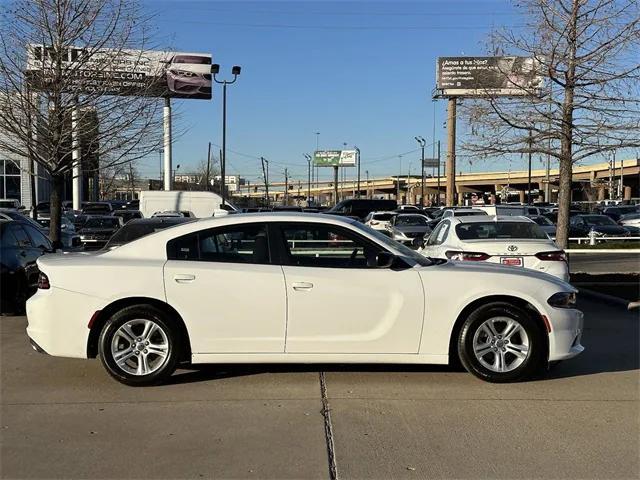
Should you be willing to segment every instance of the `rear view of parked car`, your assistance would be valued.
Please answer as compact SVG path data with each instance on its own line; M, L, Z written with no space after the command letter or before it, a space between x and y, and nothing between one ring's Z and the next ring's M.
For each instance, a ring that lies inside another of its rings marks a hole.
M95 217L89 217L79 232L82 243L86 249L99 249L103 247L111 237L123 224L122 217L102 216L97 216Z
M396 212L381 211L383 212L372 212L368 214L365 218L363 223L373 229L386 233L391 220L398 214Z
M21 313L24 309L25 302L37 289L38 276L39 272L35 261L42 255L53 251L51 243L39 230L26 222L9 220L0 220L0 310L4 313Z
M565 281L569 280L569 271L565 252L559 249L556 245L536 223L525 217L501 217L488 216L484 217L457 217L443 220L430 235L425 246L420 252L427 257L464 261L497 263L518 268L526 268L539 271L553 275Z

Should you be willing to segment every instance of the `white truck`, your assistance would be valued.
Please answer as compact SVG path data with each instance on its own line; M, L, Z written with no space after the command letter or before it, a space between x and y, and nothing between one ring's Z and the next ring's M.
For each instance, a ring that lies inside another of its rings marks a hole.
M203 218L226 215L230 211L236 211L237 209L227 201L223 208L221 196L213 192L199 191L141 191L139 198L139 210L144 218L151 218L155 213L162 212L191 212L196 218Z

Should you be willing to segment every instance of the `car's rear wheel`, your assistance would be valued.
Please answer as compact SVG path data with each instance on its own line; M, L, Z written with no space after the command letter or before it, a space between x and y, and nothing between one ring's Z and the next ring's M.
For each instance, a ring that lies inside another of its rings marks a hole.
M545 345L544 333L540 324L521 308L504 302L494 302L480 307L471 313L463 325L458 341L458 351L461 362L468 371L477 377L490 382L503 383L527 379L540 371L544 365Z
M112 315L104 325L99 341L99 354L104 367L111 376L122 383L132 386L144 386L162 383L175 371L179 356L180 342L178 331L167 314L155 307L148 305L134 305L121 310Z

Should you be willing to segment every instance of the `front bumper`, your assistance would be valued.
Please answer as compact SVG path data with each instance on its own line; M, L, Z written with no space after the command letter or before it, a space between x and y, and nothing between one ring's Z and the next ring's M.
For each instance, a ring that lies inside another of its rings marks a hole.
M576 356L584 351L581 341L584 325L584 316L582 312L576 309L566 309L550 307L549 316L551 327L551 331L549 334L549 361L556 361L568 359Z

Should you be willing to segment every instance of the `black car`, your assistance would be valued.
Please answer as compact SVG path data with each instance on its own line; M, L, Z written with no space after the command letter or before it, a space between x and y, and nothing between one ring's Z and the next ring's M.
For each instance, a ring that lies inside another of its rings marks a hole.
M110 202L90 202L85 205L82 209L82 214L87 215L111 215L114 209Z
M142 213L138 210L132 210L127 209L123 210L115 210L112 215L116 217L121 217L123 220L124 225L132 219L138 219L142 218Z
M338 203L332 208L322 213L338 215L349 217L356 217L362 222L366 216L373 211L394 211L397 207L397 202L393 200L363 199L347 199Z
M27 299L36 292L39 273L36 263L37 259L42 255L53 251L52 245L47 237L29 223L24 221L2 220L0 224L0 310L4 313L22 313Z
M108 241L123 225L123 221L121 217L107 216L96 216L89 217L79 231L80 239L86 250L93 249L99 249L105 246Z
M633 205L623 205L619 206L604 207L601 212L602 214L610 217L617 223L623 215L631 214L639 212L637 206Z
M196 219L185 217L157 217L149 218L133 219L117 231L108 241L104 248L109 249L114 248L127 243L159 230L187 222L193 221Z
M588 236L590 231L594 231L597 236L629 236L629 230L617 224L609 217L605 215L589 214L583 214L570 217L569 237L584 237Z

